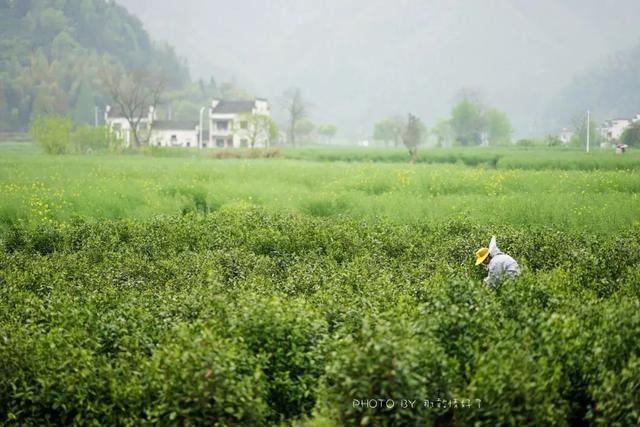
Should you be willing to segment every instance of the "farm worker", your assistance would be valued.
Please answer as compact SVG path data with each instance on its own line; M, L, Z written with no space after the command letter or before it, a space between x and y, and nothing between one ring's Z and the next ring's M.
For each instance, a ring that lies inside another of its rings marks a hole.
M495 289L506 279L516 277L521 273L517 262L510 256L500 251L496 244L496 237L492 236L488 248L484 247L477 250L475 254L476 258L476 265L484 264L488 271L488 275L483 281L486 286L491 289Z

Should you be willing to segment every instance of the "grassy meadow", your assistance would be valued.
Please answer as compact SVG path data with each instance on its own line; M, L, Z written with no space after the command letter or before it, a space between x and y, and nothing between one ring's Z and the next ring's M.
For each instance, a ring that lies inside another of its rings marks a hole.
M409 165L400 150L318 149L283 150L270 159L216 159L220 152L153 151L132 155L47 156L30 144L0 144L0 425L217 425L322 427L343 426L628 426L640 424L640 200L639 156L625 154L507 149L423 150L418 164ZM523 274L491 291L480 284L487 271L474 265L474 252L496 234L500 248L517 259Z
M292 159L294 150L285 152L285 158L213 160L205 157L177 158L145 156L47 156L22 148L0 152L0 228L19 223L65 222L75 216L98 218L149 218L161 214L178 214L192 211L206 213L231 205L257 205L274 212L295 212L320 217L348 216L368 220L383 218L397 223L440 222L459 217L495 225L542 226L601 232L615 231L633 224L640 218L639 180L634 156L616 156L611 153L594 153L592 158L576 152L560 152L556 160L548 153L517 151L501 156L496 167L481 161L491 154L478 150L435 151L423 155L435 159L442 156L442 162L408 164L392 150L385 162L357 161L347 155L355 150L337 151L335 157L351 159L331 161L322 156L328 150L301 150L297 160ZM448 156L458 156L469 163L476 158L475 167L443 156L442 151ZM594 161L606 165L602 169L590 170ZM543 161L554 164L549 170L540 167ZM617 168L617 160L630 168Z

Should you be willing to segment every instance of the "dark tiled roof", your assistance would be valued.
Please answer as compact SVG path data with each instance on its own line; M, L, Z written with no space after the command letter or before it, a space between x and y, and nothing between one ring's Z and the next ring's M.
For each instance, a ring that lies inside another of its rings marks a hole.
M254 105L254 101L220 101L217 106L213 110L213 114L223 114L248 113L252 112Z
M195 130L198 124L198 121L170 121L155 121L153 124L153 129L162 130Z
M108 113L108 117L111 118L124 118L125 116L120 108L116 107L111 107L111 108ZM143 112L142 112L141 116L146 119L148 117L149 113L149 108L144 108Z

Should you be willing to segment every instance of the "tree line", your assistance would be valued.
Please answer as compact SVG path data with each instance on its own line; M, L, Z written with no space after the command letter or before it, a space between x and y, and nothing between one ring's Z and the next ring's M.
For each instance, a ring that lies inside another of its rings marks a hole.
M124 72L142 69L156 70L164 75L168 89L181 89L190 82L187 63L179 58L169 45L153 43L138 19L114 2L102 0L0 0L0 131L25 131L35 118L46 115L68 115L77 123L92 123L95 118L94 106L109 103L109 97L99 79L100 71L115 66Z

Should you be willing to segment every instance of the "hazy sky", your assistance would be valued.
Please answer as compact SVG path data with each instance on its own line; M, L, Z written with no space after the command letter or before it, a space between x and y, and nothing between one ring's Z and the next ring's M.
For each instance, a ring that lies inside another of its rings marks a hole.
M289 86L298 85L312 106L312 119L337 123L345 133L366 136L377 119L393 114L416 113L429 126L438 118L447 116L456 95L461 88L472 88L479 91L486 103L508 112L521 135L544 126L540 118L560 89L585 70L616 52L640 43L639 0L266 0L188 0L174 1L140 0L117 0L141 19L153 38L168 41L190 62L193 78L214 76L218 82L234 78L257 95L274 99Z

